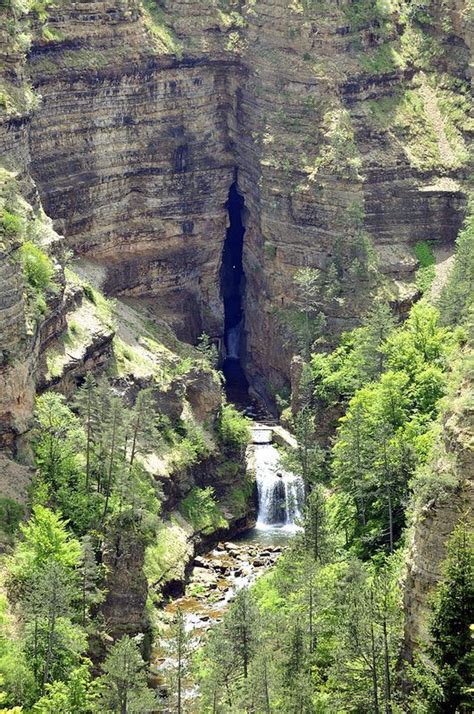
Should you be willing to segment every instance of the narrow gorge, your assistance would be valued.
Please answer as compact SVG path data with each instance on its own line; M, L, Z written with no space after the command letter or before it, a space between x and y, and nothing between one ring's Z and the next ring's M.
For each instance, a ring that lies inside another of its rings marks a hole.
M0 0L0 710L6 712L172 712L176 713L469 712L473 703L468 683L472 610L472 307L473 289L472 146L473 0Z

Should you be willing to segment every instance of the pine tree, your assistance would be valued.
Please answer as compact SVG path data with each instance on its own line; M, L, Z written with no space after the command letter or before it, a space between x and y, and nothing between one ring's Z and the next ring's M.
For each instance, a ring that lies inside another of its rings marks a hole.
M123 437L124 417L124 410L122 402L119 397L112 397L110 401L110 412L104 425L104 431L107 436L108 447L106 453L106 459L103 478L102 480L103 492L105 496L104 505L102 516L102 523L104 523L108 513L109 505L117 469L119 466L123 452L120 449L121 441Z
M289 467L297 472L303 479L306 500L310 492L312 485L321 479L324 460L324 452L315 441L315 425L313 412L309 406L303 406L295 417L295 434L297 441L297 447L288 457L288 463Z
M98 587L102 576L101 569L97 563L92 537L89 535L82 537L81 546L81 555L78 570L79 580L81 624L84 628L90 622L91 616L91 608L100 604L104 598L104 592Z
M292 690L300 675L304 670L306 665L303 632L302 628L298 620L292 629L288 646L287 656L284 668L284 678L287 689Z
M170 642L172 655L176 663L175 671L173 672L172 683L176 701L176 710L177 714L181 714L185 711L183 697L183 688L184 680L188 667L188 663L187 659L190 653L189 643L189 637L185 628L185 620L182 610L178 607L172 630Z
M157 423L156 411L152 389L144 389L139 392L134 406L130 414L128 426L130 433L130 445L128 458L130 471L132 469L136 456L143 451L145 452L156 446L160 438Z
M255 650L257 639L256 626L258 619L258 611L252 594L247 588L240 590L234 600L226 622L226 633L235 658L236 664L242 668L243 679L247 679L248 675L250 662Z
M75 633L70 618L72 614L71 604L73 591L72 576L61 563L52 560L37 571L31 580L23 602L26 624L26 643L32 659L34 675L40 691L44 693L46 684L67 673L68 664L74 663L74 654L78 665L78 654L79 632ZM82 646L85 647L85 639Z
M77 471L77 455L81 450L84 436L79 421L66 404L64 396L54 393L46 393L38 398L36 402L36 427L34 431L36 458L42 476L50 488L53 500L59 488L65 485L68 486L72 477Z
M126 635L113 645L102 667L104 674L101 680L103 689L102 701L106 711L114 712L120 714L126 714L139 712L143 713L155 710L157 702L152 692L147 686L146 666L135 641Z
M461 522L456 528L448 542L448 555L445 563L443 581L437 590L430 627L432 641L430 653L436 668L436 676L442 688L442 701L432 706L438 711L448 713L473 711L474 699L472 689L472 636L471 627L474 620L474 540L471 532L465 522Z
M321 485L317 484L313 488L307 500L304 519L304 530L305 542L307 550L311 552L315 561L322 561L327 550L327 522L325 497L323 489Z
M303 268L297 272L294 279L296 291L296 310L289 313L288 320L291 330L296 336L298 350L307 362L310 358L313 345L323 332L326 319L321 311L321 297L323 290L320 271L313 268Z
M95 441L96 433L100 427L98 419L97 404L97 384L91 372L87 372L83 385L79 389L76 396L76 404L78 408L86 434L86 490L88 490L90 481L93 451Z

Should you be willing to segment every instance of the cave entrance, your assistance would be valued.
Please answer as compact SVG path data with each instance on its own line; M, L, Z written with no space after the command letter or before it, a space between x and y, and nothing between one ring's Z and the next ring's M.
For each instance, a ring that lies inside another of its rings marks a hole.
M221 285L221 294L224 305L224 334L225 352L223 370L226 382L227 399L242 408L249 406L250 402L248 390L249 386L242 365L242 360L245 355L243 298L245 290L245 276L243 266L243 242L245 229L242 218L245 207L243 196L239 192L235 181L230 188L227 204L229 223L223 249L220 281Z

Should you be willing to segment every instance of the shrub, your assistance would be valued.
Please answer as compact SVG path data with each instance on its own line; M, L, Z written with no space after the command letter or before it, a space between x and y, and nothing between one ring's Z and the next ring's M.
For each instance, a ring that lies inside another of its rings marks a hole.
M20 236L23 230L23 223L22 219L18 216L4 209L2 213L1 222L0 224L1 228L1 232L5 234L8 238L16 238Z
M226 404L222 408L218 424L218 433L223 443L228 446L234 448L245 448L250 439L250 420L245 417L232 405Z
M52 284L52 280L54 273L54 268L51 260L42 250L30 241L23 244L20 250L25 276L29 285L36 290L45 291L51 288Z
M24 507L20 504L12 499L4 497L0 499L0 530L9 535L13 535L17 529L24 513Z
M195 530L206 533L210 533L216 529L226 527L227 523L214 499L214 488L208 487L203 489L196 487L188 494L181 504L181 511L186 519L191 523Z
M430 245L425 241L420 241L416 243L414 250L415 254L420 266L416 274L416 284L421 293L424 293L430 289L435 276L435 258Z
M420 264L421 267L426 268L435 263L435 259L431 247L429 243L425 241L420 241L416 243L414 250L415 255Z

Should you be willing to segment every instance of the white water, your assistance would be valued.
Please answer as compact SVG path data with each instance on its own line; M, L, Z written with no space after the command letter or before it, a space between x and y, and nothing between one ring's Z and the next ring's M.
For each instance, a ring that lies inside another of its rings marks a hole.
M279 451L271 444L255 444L255 463L258 498L258 516L256 528L264 530L276 528L292 531L298 530L298 522L301 518L304 499L304 488L302 478L282 468Z
M240 357L240 347L241 327L241 322L227 331L227 359L233 359L238 360Z

